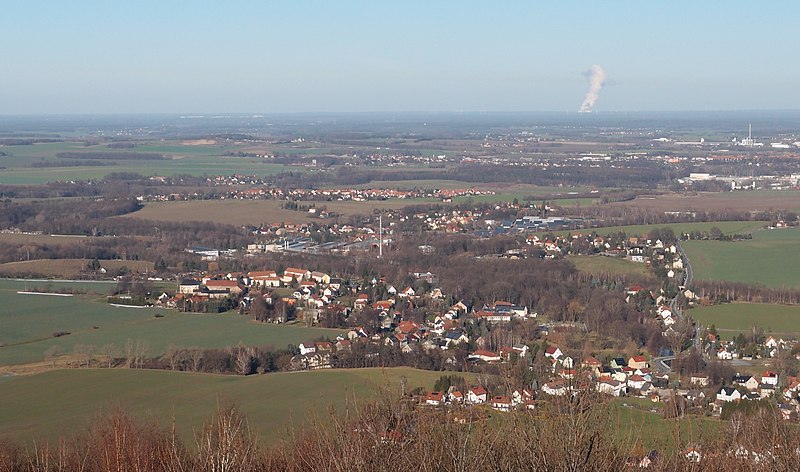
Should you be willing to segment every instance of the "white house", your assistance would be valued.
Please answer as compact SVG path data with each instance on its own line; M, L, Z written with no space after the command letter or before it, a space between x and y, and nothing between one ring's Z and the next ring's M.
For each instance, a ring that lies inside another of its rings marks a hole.
M509 411L513 408L511 396L493 396L490 407L495 410L502 411Z
M721 348L717 353L717 358L720 360L732 360L733 356L731 352L724 348Z
M742 397L740 392L732 387L722 387L716 396L716 401L726 402L730 402L740 400Z
M563 357L563 353L558 347L554 346L549 346L545 351L545 357L548 357L554 359L559 359L562 355Z
M640 375L633 375L628 378L627 383L628 387L638 390L642 388L647 382L645 378Z
M512 394L512 403L515 405L523 404L527 401L532 400L534 396L534 394L531 390L527 389L516 389Z
M624 392L625 388L625 384L621 382L614 380L605 380L597 383L595 386L596 391L600 393L611 395L617 397L621 396Z
M761 384L766 385L770 385L776 387L778 386L779 380L778 373L774 372L767 371L762 374L761 379Z
M759 381L755 377L748 375L738 375L734 377L733 382L736 385L744 387L749 390L754 390L758 389L759 385Z
M703 386L704 387L709 385L709 377L705 374L692 374L690 378L690 383L693 385Z
M444 397L443 392L430 392L426 399L426 404L433 406L439 406L443 403Z
M487 391L482 386L479 386L468 389L466 401L470 404L477 404L486 403L487 399Z
M397 294L399 297L404 298L409 297L413 297L417 294L416 293L412 287L407 287L407 288Z
M315 353L316 351L316 345L313 343L301 343L299 346L300 351L301 355L305 355Z
M462 404L464 401L464 395L458 390L452 387L447 396L447 399L450 403L455 404Z
M488 362L498 362L501 360L501 356L498 354L490 351L482 350L478 350L469 355L469 359L474 359L483 361Z
M542 387L542 391L547 394L553 396L562 396L566 394L568 389L566 385L562 379L558 379L545 383Z

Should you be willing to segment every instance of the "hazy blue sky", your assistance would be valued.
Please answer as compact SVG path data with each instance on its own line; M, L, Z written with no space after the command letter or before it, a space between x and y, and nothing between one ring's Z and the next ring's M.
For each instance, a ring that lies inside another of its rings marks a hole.
M513 111L578 110L588 85L583 73L594 63L604 66L609 79L596 105L597 110L800 109L800 62L798 58L800 1L687 1L451 1L198 1L163 0L43 1L4 2L0 14L0 114L43 113L387 111Z

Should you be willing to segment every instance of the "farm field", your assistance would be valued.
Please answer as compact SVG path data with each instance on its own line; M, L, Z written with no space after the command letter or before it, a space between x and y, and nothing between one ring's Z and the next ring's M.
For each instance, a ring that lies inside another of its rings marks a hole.
M716 210L728 209L753 210L783 209L793 211L800 210L800 191L788 190L783 191L761 190L754 191L720 192L704 192L693 195L673 194L654 196L642 196L630 201L614 203L615 206L629 206L660 211Z
M0 438L7 436L26 442L43 437L56 438L59 434L81 432L99 412L122 407L140 420L155 420L165 429L171 428L173 417L178 432L188 445L194 445L193 434L214 412L218 405L234 404L247 415L251 425L264 441L286 437L287 432L307 424L312 417L327 420L329 406L341 412L349 402L374 395L386 386L397 392L402 377L407 378L407 388L422 387L430 390L443 372L425 371L408 368L386 369L335 369L305 372L242 376L128 369L76 369L54 370L35 375L0 377Z
M60 162L67 164L70 159L62 159L57 157L58 152L91 152L110 151L105 145L85 146L81 143L64 142L62 143L45 143L26 146L8 146L3 149L11 155L3 158L4 169L0 169L0 184L37 184L60 180L74 180L99 179L113 172L135 172L144 175L174 175L178 174L201 175L227 175L235 173L267 175L276 173L289 168L283 165L270 163L264 159L254 158L222 157L223 152L240 150L240 146L161 144L144 144L125 151L134 152L158 152L173 158L168 160L145 161L141 160L109 160L96 165L74 167L56 165ZM36 162L56 163L55 167L32 167ZM291 167L294 172L303 172L303 168Z
M64 297L15 293L24 282L3 281L0 290L0 306L5 307L0 314L0 366L5 366L38 362L43 360L45 351L52 346L60 346L66 354L71 353L77 344L92 345L98 348L113 343L119 350L129 341L146 340L152 357L163 353L169 345L188 347L224 348L242 342L247 345L272 346L282 348L323 336L333 338L342 331L320 328L310 328L294 325L279 325L258 323L245 316L234 313L212 314L192 314L156 308L138 308L114 307L105 303L104 296L93 301L91 296ZM58 331L69 331L71 335L56 337L51 335ZM28 282L29 288L47 284L43 282ZM108 283L105 293L113 287ZM165 316L156 319L157 312Z
M786 336L800 336L800 306L769 304L743 303L732 303L691 309L686 314L706 326L714 324L723 337L729 339L740 332L747 333L755 326L763 329L765 333Z
M540 186L529 184L512 184L499 182L493 183L485 183L437 179L421 180L374 181L354 186L356 188L380 188L404 190L419 189L441 189L445 190L474 188L484 190L490 190L500 193L516 193L528 196L534 194L560 194L564 195L573 192L581 193L590 191L589 187L574 187Z
M196 200L192 201L166 202L155 202L146 204L141 210L121 216L125 218L137 218L161 221L210 221L235 225L251 225L292 223L297 224L313 220L322 221L307 212L281 209L282 202L277 200ZM329 211L346 216L371 214L375 210L401 209L407 206L438 202L438 199L398 199L394 200L360 202L354 201L334 201L330 202L310 201L299 201L300 205L309 206L313 205L319 209L325 208Z
M630 236L645 236L654 229L667 227L672 228L676 235L687 233L694 231L707 232L714 227L718 227L724 234L732 234L753 233L765 226L769 222L763 221L721 221L717 222L698 222L644 225L616 226L593 228L587 228L580 230L568 231L568 230L554 232L557 234L564 234L580 232L585 233L596 233L602 236L607 235L612 233L623 232Z
M721 241L685 241L683 246L692 265L696 280L714 280L760 284L773 288L788 287L800 287L800 273L797 269L800 265L800 253L797 249L800 238L800 229L791 228L778 230L765 230L753 232L753 239L733 242Z
M110 238L114 236L94 237L88 236L66 235L29 234L20 233L0 233L0 243L18 244L21 243L36 244L59 245L81 244L84 242L91 241L103 238Z
M629 277L638 278L649 277L650 275L644 264L629 261L624 259L600 256L571 256L566 259L573 263L578 270L594 274L605 274L624 275Z
M400 209L408 206L435 203L440 203L440 199L430 198L421 198L417 199L402 199L366 201L362 202L352 201L312 202L314 201L300 202L303 205L310 205L314 204L318 208L326 208L328 211L337 213L344 216L365 215L370 214L376 210L391 210Z
M85 259L42 259L26 261L12 262L0 264L0 276L5 276L17 274L39 274L46 277L50 277L69 278L77 276L91 260ZM116 271L122 267L126 267L135 273L144 273L153 270L153 263L148 261L114 260L100 260L100 267L110 271Z
M113 280L74 280L52 279L22 279L0 278L0 296L5 292L14 292L24 290L30 290L37 288L48 290L67 289L75 289L76 291L106 295L113 289L117 282ZM174 282L169 285L174 287Z
M280 208L282 201L272 200L196 200L192 201L162 202L147 203L141 210L121 216L125 218L137 218L161 221L176 221L180 222L195 221L212 221L218 223L237 225L250 225L292 223L298 224L311 220L311 216L306 212L287 210Z
M567 198L565 199L559 199L548 201L552 205L564 208L577 207L583 207L590 206L596 204L600 201L600 198Z

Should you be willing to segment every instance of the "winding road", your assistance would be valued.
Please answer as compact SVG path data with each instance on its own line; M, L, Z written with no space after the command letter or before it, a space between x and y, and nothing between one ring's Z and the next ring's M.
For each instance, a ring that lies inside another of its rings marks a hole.
M684 288L689 287L693 280L693 271L689 260L679 241L675 245L684 265L684 279L681 285ZM671 367L667 362L674 360L676 356L674 355L657 357L653 358L653 363L660 375L671 373ZM678 320L682 320L682 313L677 304L677 299L680 292L670 301L669 307L672 313ZM693 335L693 342L694 348L701 352L702 350L701 341L699 335L699 330L695 327Z

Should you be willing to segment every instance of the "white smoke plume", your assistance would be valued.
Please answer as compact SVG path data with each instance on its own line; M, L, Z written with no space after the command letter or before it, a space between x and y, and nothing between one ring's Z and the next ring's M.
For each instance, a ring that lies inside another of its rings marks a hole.
M590 85L589 89L586 94L585 98L580 108L579 112L590 112L599 97L599 93L605 84L606 77L606 73L602 66L596 64L591 66L591 67L586 73L589 79Z

